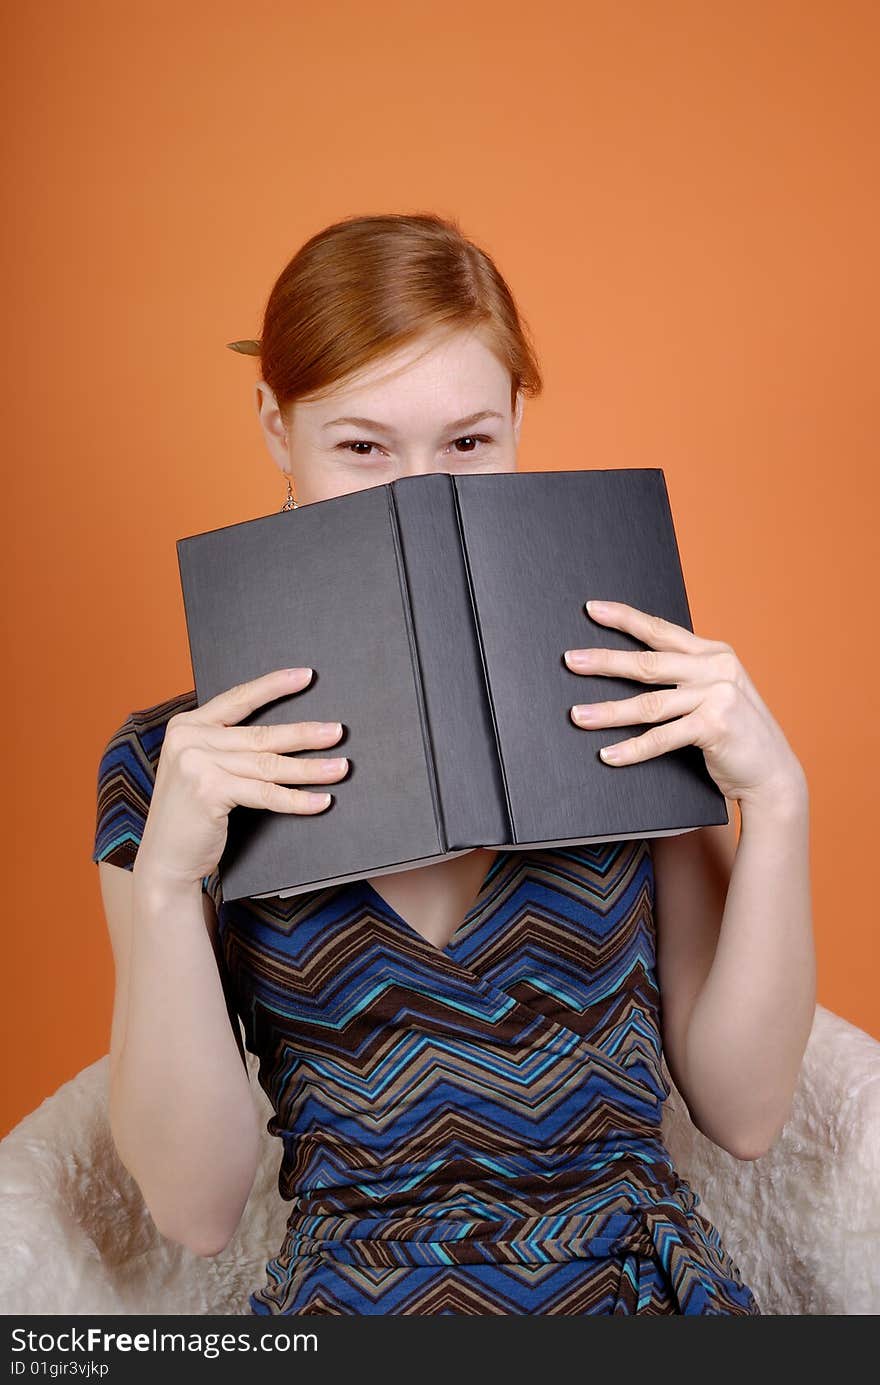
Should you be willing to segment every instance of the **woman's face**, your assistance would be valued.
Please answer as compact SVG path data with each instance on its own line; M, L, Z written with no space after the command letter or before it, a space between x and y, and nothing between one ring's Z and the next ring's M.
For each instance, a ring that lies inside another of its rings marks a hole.
M263 380L256 385L258 414L270 453L281 470L289 472L295 497L302 505L393 481L400 477L434 472L473 473L514 471L522 417L523 397L517 396L515 414L511 408L510 375L476 330L429 335L347 380L343 388L317 402L296 402L287 430L272 392Z

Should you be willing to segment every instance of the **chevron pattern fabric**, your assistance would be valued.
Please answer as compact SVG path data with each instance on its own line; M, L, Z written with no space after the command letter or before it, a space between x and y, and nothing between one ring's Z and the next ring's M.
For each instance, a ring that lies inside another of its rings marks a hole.
M661 1136L662 1103L670 1091L662 1067L650 839L496 854L472 907L444 951L421 936L364 880L284 898L224 902L216 875L202 881L217 905L226 994L237 1035L237 1013L274 1113L266 1128L281 1141L278 1192L292 1204L284 1240L247 1304L252 1314L625 1314L760 1315L761 1310L689 1184L677 1174ZM197 705L191 692L130 715L107 744L99 766L94 859L133 866L168 717Z

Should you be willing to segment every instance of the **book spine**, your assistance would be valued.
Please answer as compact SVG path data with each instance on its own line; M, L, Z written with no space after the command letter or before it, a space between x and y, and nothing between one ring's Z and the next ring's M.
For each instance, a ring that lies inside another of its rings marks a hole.
M393 484L387 487L391 534L396 558L404 616L409 645L428 775L439 848L444 853L448 851L442 802L438 783L434 750L432 743L421 664L414 623L410 586L404 554L395 494Z
M402 583L410 617L414 659L425 721L426 750L437 795L437 812L446 852L510 842L512 831L496 730L470 582L453 479L447 472L428 477L402 478L390 484L401 563Z
M481 672L480 683L492 732L492 742L495 748L494 765L496 770L495 783L504 827L502 841L506 847L516 842L516 830L504 761L502 745L492 691L478 604L471 572L466 536L461 511L459 490L454 478L450 478L461 555L467 588L472 623Z

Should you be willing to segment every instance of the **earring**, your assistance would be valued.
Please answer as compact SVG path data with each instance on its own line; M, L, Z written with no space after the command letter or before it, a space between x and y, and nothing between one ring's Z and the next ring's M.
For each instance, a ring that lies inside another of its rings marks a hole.
M295 499L292 492L289 473L287 475L287 496L281 508L281 512L292 510L298 508L298 503Z

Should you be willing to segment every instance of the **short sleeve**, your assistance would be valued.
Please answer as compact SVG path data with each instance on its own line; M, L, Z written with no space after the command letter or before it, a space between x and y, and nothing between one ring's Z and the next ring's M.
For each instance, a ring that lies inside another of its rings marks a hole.
M191 690L149 708L130 712L107 741L99 759L96 784L96 810L92 862L104 861L132 870L143 835L155 781L156 770L168 722L176 712L197 706L195 691ZM202 888L211 894L218 909L220 902L219 878L216 873L202 879Z
M93 862L104 861L132 870L142 837L154 783L154 773L137 732L134 713L130 713L120 727L114 732L103 751L98 766L97 780L95 836L92 857Z

